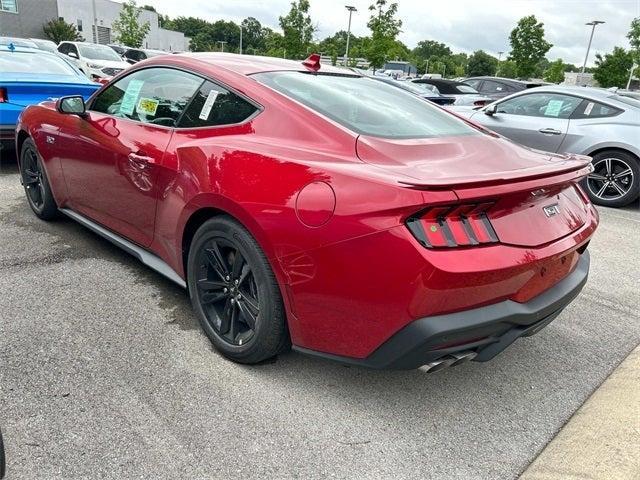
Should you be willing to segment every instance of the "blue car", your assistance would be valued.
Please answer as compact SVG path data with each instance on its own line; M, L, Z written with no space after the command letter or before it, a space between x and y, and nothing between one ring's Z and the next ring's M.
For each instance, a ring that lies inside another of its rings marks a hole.
M74 66L56 54L30 48L8 45L0 45L0 141L3 148L14 144L15 128L19 114L29 105L36 104L42 101L69 95L82 95L86 101L101 85L91 81Z

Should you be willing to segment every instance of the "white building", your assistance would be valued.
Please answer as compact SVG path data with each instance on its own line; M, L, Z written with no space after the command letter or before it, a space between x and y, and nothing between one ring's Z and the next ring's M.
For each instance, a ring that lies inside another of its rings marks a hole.
M9 1L4 0L0 12L0 35L43 38L42 25L52 19L61 18L68 23L74 24L86 42L106 44L115 42L115 34L112 28L112 24L119 16L123 3L110 0L13 0ZM156 12L141 9L139 19L140 23L149 22L150 29L143 43L142 47L167 51L185 51L189 50L190 39L182 33L164 29L159 26L159 18ZM96 28L95 33L93 27L95 18Z

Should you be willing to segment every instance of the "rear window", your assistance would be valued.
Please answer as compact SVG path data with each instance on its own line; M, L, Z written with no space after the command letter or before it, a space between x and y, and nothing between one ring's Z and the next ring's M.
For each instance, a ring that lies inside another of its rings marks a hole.
M388 138L420 138L454 136L476 134L478 131L452 115L445 112L431 103L403 90L376 80L364 77L307 73L303 72L267 72L253 75L258 81L295 100L359 134Z
M479 92L476 90L472 87L468 85L462 84L458 84L457 83L456 88L459 93L468 94L476 94Z
M0 52L0 72L11 73L27 73L50 74L77 75L76 71L62 59L52 54L47 54L20 52Z

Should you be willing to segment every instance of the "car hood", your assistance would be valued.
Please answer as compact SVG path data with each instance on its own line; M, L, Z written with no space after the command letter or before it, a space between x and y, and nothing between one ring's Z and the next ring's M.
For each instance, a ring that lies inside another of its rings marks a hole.
M93 81L89 80L86 76L80 73L76 75L71 74L67 75L63 74L23 73L3 73L1 79L3 83L9 82L16 83L26 83L49 84L53 83L58 84L79 84L96 85Z
M94 64L96 65L100 65L100 68L108 67L113 68L117 68L124 69L129 67L130 65L129 63L122 61L99 60L84 59L86 63Z
M494 134L480 133L444 138L408 139L388 139L362 136L358 137L356 144L357 155L362 161L385 169L403 178L400 183L434 188L469 187L482 184L493 184L554 175L559 173L579 170L589 165L591 158L577 155L560 155L538 151L517 145L511 141Z

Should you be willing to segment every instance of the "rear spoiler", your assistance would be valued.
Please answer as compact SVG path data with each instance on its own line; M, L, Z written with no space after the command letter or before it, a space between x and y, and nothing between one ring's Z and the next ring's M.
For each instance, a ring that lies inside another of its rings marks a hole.
M413 189L429 191L454 191L461 200L467 198L476 198L480 196L498 196L503 194L529 190L534 190L579 181L593 171L590 157L577 156L571 165L553 171L529 175L514 178L494 177L483 180L472 179L468 177L450 178L445 179L441 182L436 181L428 183L424 182L402 180L398 183Z

